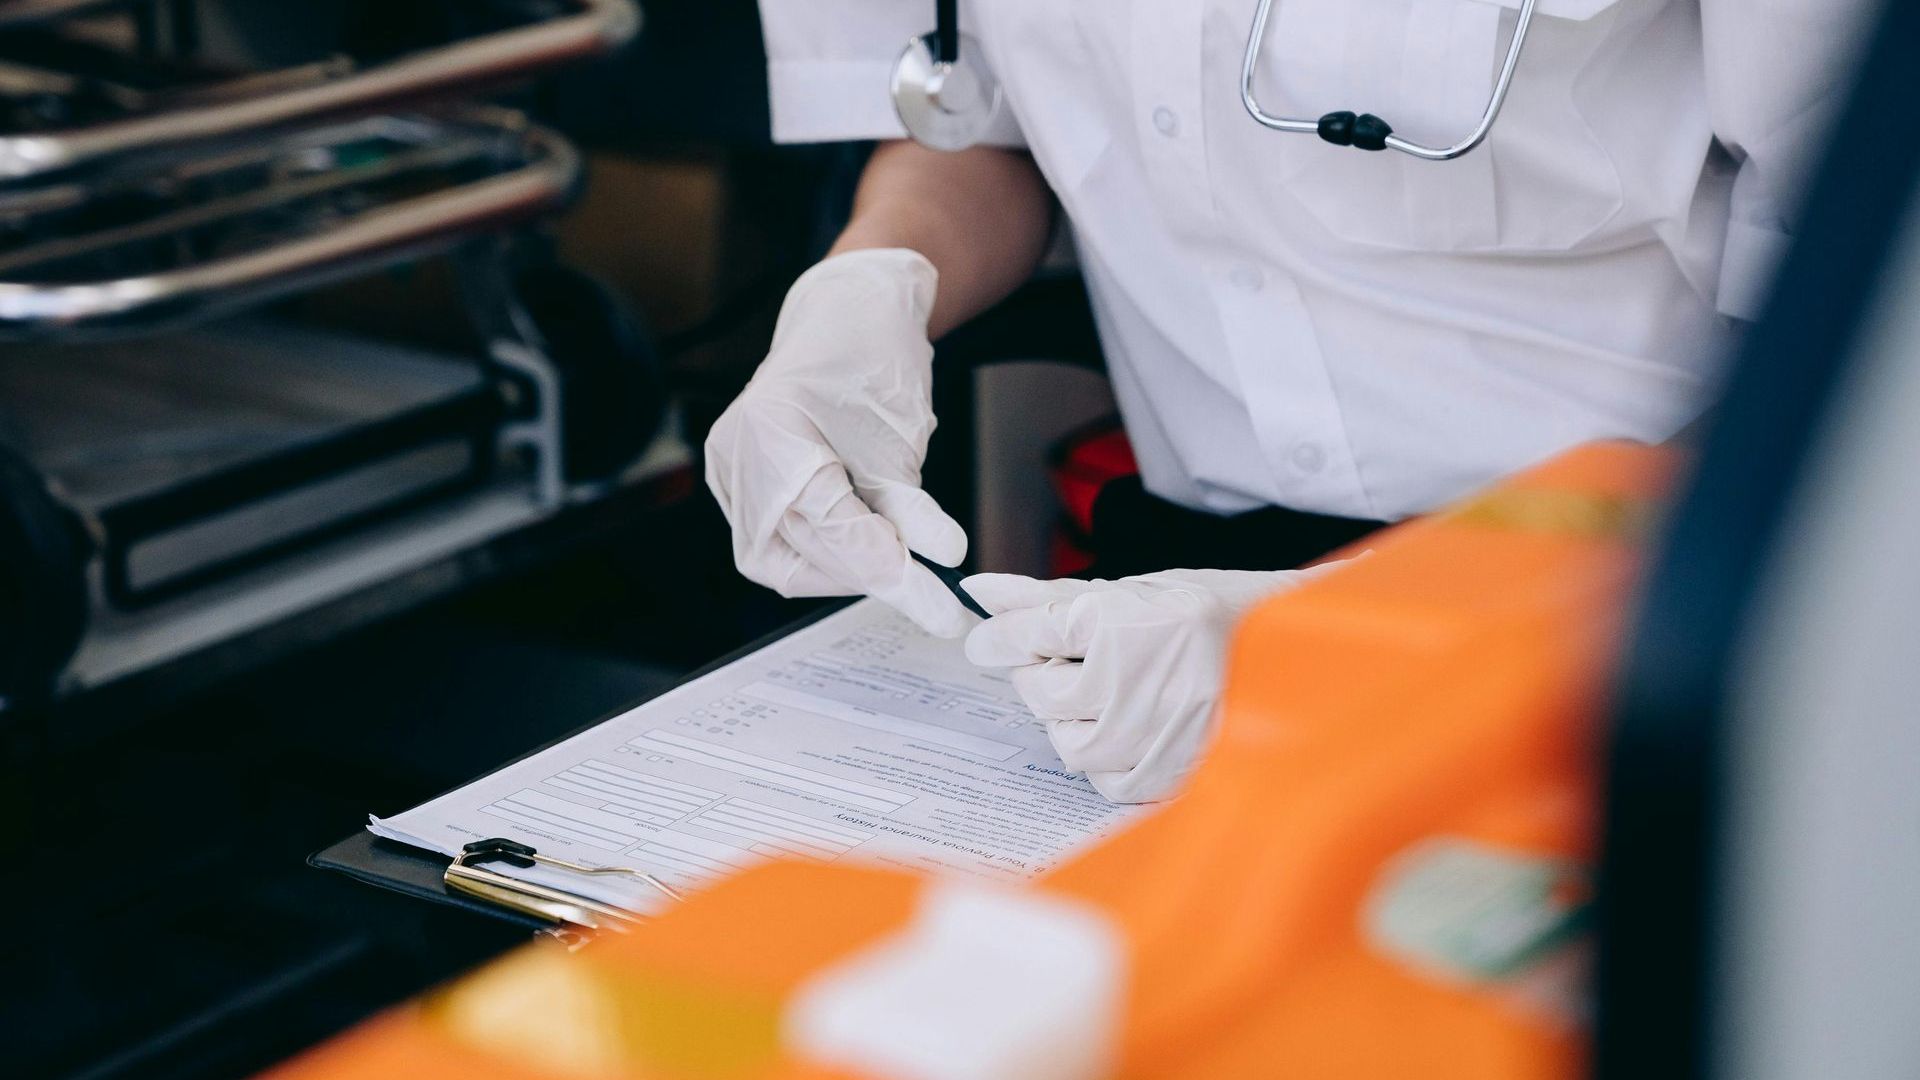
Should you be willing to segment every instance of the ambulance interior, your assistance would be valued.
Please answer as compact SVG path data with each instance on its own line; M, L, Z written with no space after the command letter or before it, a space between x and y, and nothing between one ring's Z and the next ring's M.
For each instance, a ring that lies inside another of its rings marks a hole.
M141 340L201 358L195 391L223 401L263 355L308 379L353 371L432 415L411 450L521 439L513 468L409 458L403 512L271 539L226 563L191 533L137 564L127 544L42 573L30 532L0 598L26 597L0 626L27 646L0 659L1 890L15 931L0 949L0 1075L114 1077L892 1078L1270 1076L1884 1078L1920 1070L1920 353L1920 5L1887 3L1766 311L1729 361L1721 401L1681 445L1587 447L1385 539L1350 572L1257 610L1236 637L1219 743L1186 797L956 925L930 960L885 968L943 909L930 882L844 866L758 866L636 931L565 948L525 927L374 888L303 863L338 838L589 723L814 610L735 582L717 515L694 504L697 435L744 380L788 282L844 213L858 150L768 150L751 2L647 4L646 77L590 65L510 100L534 125L485 107L357 125L277 148L294 161L361 146L447 149L430 167L451 185L586 158L587 180L553 173L497 245L458 245L281 289ZM1010 302L943 345L942 432L926 481L978 530L981 564L1038 571L1074 557L1048 452L1075 435L1097 465L1112 403L1069 249ZM503 342L552 346L554 369L642 408L638 432L586 415L536 425L502 411L468 361ZM84 342L35 326L0 345L13 400L78 396L96 376L146 369L120 327ZM1058 912L1093 912L1117 960L1073 984L1071 952L1024 990L979 977L966 958L1078 941ZM666 249L635 270L606 245L614 192L639 193ZM62 433L0 400L0 451ZM887 1027L966 1054L888 1057L865 1034ZM0 492L42 513L44 483L0 456ZM288 35L211 19L218 48ZM1459 765L1454 784L1394 786L1436 761ZM113 463L143 484L151 461L118 445ZM663 106L669 85L698 87L699 109ZM640 135L610 129L605 103L623 104ZM526 317L465 324L491 301ZM27 373L73 354L95 366ZM550 229L574 183L585 202ZM164 42L187 21L142 28Z

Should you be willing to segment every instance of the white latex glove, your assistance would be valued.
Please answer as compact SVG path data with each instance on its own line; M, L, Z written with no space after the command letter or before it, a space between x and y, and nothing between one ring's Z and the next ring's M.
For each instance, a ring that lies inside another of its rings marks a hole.
M1055 749L1069 769L1085 772L1098 791L1114 802L1150 802L1174 796L1206 746L1222 682L1227 644L1236 621L1257 601L1311 579L1328 567L1309 570L1269 572L1178 570L1116 580L1038 580L1013 575L981 574L967 578L963 587L994 616L976 627L966 640L966 654L976 665L1011 668L1012 683L1030 709L1046 722Z
M890 249L851 252L824 260L797 279L784 302L769 354L748 385L717 421L706 442L706 479L731 527L734 558L743 575L788 597L865 594L881 599L939 636L958 637L977 621L929 570L910 559L909 548L947 566L959 565L968 549L966 533L920 486L921 469L935 421L931 406L932 348L926 333L938 279L933 265L914 251Z

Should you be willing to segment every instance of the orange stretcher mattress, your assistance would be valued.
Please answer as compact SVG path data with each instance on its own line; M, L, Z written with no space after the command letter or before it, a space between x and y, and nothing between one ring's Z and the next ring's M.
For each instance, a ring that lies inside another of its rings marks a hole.
M1216 743L1184 796L1022 889L937 882L872 869L776 862L726 880L633 934L604 939L577 953L535 946L351 1032L276 1071L283 1080L358 1077L953 1077L1241 1077L1546 1078L1579 1074L1586 1050L1587 903L1598 807L1599 717L1642 550L1676 461L1666 451L1611 443L1579 449L1458 506L1370 539L1371 554L1255 610L1236 636Z

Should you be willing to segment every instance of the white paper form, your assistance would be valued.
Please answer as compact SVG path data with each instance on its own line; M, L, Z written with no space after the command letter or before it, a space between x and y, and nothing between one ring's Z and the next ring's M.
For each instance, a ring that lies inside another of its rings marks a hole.
M450 856L472 840L502 835L576 863L643 868L675 887L690 887L769 857L853 860L944 874L1021 879L1040 873L1079 846L1129 820L1138 809L1109 804L1081 775L1068 772L1002 673L982 671L964 659L960 642L933 638L878 602L863 601L549 749L395 817L369 820L372 832ZM639 911L656 909L661 901L643 885L493 863L490 867Z

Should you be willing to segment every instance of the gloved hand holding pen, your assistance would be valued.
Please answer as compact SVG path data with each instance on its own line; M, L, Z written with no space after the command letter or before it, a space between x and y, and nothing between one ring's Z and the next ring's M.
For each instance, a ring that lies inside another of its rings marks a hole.
M1221 686L1228 642L1237 620L1260 599L1297 586L1337 564L1305 570L1267 572L1182 569L1116 580L1038 580L1003 573L969 576L963 587L994 616L974 629L966 641L967 657L981 666L1010 668L1014 686L1033 713L1047 722L1052 744L1068 768L1084 772L1103 795L1116 802L1150 802L1174 796L1206 747Z
M959 565L968 549L966 533L920 486L920 474L935 421L931 398L932 349L927 332L938 278L932 263L909 249L872 249L833 256L807 271L793 286L780 313L770 353L744 391L715 423L706 442L706 479L731 527L734 557L743 575L788 597L867 594L887 602L933 634L956 638L977 622L933 572L911 559L909 548L947 566Z

